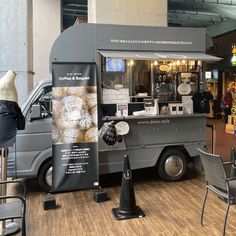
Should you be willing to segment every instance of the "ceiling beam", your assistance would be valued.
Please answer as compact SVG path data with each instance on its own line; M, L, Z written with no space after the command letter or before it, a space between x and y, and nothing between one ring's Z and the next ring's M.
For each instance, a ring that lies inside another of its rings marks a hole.
M65 13L64 15L64 19L74 17L79 17L80 18L87 19L87 15L83 15L75 13L71 14L73 13Z
M221 15L224 17L230 18L232 19L236 19L236 2L233 3L235 4L227 4L219 3L219 1L217 1L214 3L213 3L209 1L202 0L201 2L197 1L197 2L192 0L186 1L188 0L169 0L169 3L168 8L171 10L187 10L206 11L213 12Z
M198 1L194 0L168 0L169 5L170 4L174 3L179 4L179 3L190 4L204 4L219 5L231 7L232 6L236 6L236 0L227 0L229 1L221 0L196 0Z
M87 7L88 3L87 2L89 1L86 0L62 0L62 4L64 5L69 4L75 4L86 5Z
M170 10L169 8L168 13L173 13L186 14L199 15L212 17L214 16L218 17L217 16L219 17L220 16L219 14L207 11L198 11L194 10L196 11L190 10Z
M75 4L67 4L62 6L64 7L62 8L70 8L75 9L79 8L82 9L87 10L88 6L87 8L87 5Z
M227 20L214 25L210 26L207 27L207 31L211 37L215 37L226 33L232 31L236 30L236 20L229 19L231 20Z
M194 20L206 21L219 22L225 20L225 19L219 16L216 17L204 15L189 14L181 13L168 13L168 19L170 18L183 19L187 19L191 21Z
M71 8L67 9L69 8L64 8L63 11L77 12L79 12L86 13L87 15L87 11L86 10L76 9L69 9Z

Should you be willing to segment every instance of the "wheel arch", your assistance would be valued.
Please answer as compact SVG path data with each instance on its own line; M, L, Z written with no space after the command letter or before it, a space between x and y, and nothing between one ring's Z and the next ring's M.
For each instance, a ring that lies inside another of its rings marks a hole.
M39 153L35 159L34 160L32 164L32 169L33 169L36 176L38 176L38 175L40 171L40 170L44 164L52 158L52 148L50 147L46 149Z
M41 164L38 169L37 174L38 177L39 175L39 174L44 165L51 160L52 160L52 156L51 156L47 158L41 163Z
M163 154L168 150L178 150L183 152L187 158L187 161L190 162L192 161L192 157L190 156L188 151L187 150L184 145L167 145L169 146L165 146L160 153L159 157L157 158L156 165L158 165L160 161Z

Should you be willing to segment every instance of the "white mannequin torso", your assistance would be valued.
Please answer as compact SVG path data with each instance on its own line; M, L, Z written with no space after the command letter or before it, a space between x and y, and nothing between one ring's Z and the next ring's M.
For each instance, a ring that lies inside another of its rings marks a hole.
M18 97L17 92L14 81L16 76L16 73L12 71L8 71L0 80L0 100L4 100L13 101L17 103L18 103Z

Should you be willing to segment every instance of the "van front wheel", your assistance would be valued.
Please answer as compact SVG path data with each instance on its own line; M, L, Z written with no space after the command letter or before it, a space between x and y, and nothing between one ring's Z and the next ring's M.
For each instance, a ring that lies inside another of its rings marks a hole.
M186 173L187 171L187 160L186 156L181 150L175 149L168 149L161 155L160 160L158 164L158 173L161 179L167 181L176 181L181 180Z
M41 187L43 191L48 192L51 190L52 186L52 160L50 160L45 163L41 167L39 171L38 178L38 182Z

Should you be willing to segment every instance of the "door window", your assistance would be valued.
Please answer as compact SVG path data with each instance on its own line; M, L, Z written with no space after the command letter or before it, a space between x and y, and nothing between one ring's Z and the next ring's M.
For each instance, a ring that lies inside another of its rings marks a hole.
M40 108L41 112L41 118L51 118L52 116L52 91L46 93L39 99L39 103L41 110Z
M39 108L37 108L38 113L36 117L38 118L36 119L40 119L51 118L52 116L52 87L50 86L48 86L44 88L43 89L40 94L40 95L32 105L32 108L33 108L34 105ZM31 110L30 112L32 112L32 109Z

